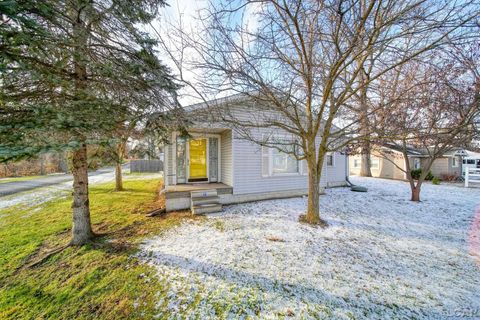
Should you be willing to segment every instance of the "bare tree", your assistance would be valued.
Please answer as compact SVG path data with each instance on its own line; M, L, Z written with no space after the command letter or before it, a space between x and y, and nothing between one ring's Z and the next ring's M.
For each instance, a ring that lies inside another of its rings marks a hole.
M469 3L455 4L438 1L425 2L412 0L394 1L278 1L231 1L218 5L213 5L201 15L202 31L196 36L177 30L183 44L195 52L195 59L187 65L196 69L202 85L194 85L195 89L214 112L216 118L232 126L244 138L265 147L274 148L299 160L305 160L308 167L308 205L305 221L314 224L322 223L319 212L319 187L325 157L328 152L342 150L349 141L351 135L358 130L358 117L351 118L352 105L351 101L363 88L390 70L442 43L447 35L457 32L476 15L474 6ZM220 108L215 108L215 103L208 103L210 97L217 97L239 92L249 98L254 109L245 108L248 118L238 117L238 104L222 104ZM181 45L177 66L182 67L185 50ZM280 130L285 133L279 139L276 134ZM410 39L408 46L404 45L406 37ZM374 64L368 61L381 61Z
M480 115L480 79L479 75L480 63L472 58L479 54L471 52L473 46L467 50L455 48L432 55L429 61L411 61L400 68L389 73L382 82L382 98L383 112L377 111L377 121L376 126L379 145L388 145L400 151L404 161L404 168L391 161L397 168L405 172L410 185L412 201L420 201L421 187L435 160L456 149L464 146L471 142L476 130L475 119ZM412 165L408 158L411 147L421 151L424 157L420 163L421 173L417 180L412 175ZM389 152L380 148L379 151L387 160L392 158Z

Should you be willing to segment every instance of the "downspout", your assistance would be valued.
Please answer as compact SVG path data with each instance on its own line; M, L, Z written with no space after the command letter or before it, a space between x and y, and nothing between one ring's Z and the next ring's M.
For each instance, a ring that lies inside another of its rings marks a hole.
M349 156L348 152L345 152L346 159L345 164L345 172L346 176L345 177L345 181L348 187L352 185L350 181L349 180Z

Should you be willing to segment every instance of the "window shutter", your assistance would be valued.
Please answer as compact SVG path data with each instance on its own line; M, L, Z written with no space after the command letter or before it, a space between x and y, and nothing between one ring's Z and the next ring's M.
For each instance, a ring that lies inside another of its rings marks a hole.
M270 174L270 168L269 163L270 165L269 156L269 148L268 148L264 146L261 147L262 157L262 176L269 176Z
M177 137L176 142L176 183L186 183L186 139L185 139L181 137Z
M209 181L212 182L217 182L218 180L218 138L214 137L210 137L209 140Z

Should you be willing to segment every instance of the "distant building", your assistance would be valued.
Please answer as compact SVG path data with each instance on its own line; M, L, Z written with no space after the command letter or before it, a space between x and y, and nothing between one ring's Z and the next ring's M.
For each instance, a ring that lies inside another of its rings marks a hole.
M385 178L402 180L406 180L406 167L402 152L394 146L376 146L372 151L370 156L371 160L371 171L373 177ZM470 155L474 156L475 153L458 148L446 153L441 157L435 160L430 170L433 175L440 178L447 176L461 176L463 171L462 166L465 159L470 166L476 158L470 158ZM426 150L409 147L407 152L409 164L412 170L423 167L423 162L427 160L428 154ZM361 154L349 156L349 175L359 175L361 166Z

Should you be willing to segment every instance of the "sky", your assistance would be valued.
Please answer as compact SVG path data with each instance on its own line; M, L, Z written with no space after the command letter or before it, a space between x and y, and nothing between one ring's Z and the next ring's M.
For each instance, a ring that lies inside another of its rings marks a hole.
M180 71L178 64L174 63L174 59L179 60L180 55L177 49L182 46L179 39L175 34L175 28L181 27L184 32L193 37L200 36L201 25L198 19L201 14L205 14L205 9L212 3L214 6L225 5L228 1L216 0L167 0L168 6L160 10L159 19L153 23L153 28L148 26L147 30L154 36L160 35L166 48L159 51L160 59L171 68L173 74L178 77L182 74L182 78L196 86L198 86L200 76L196 75L192 67L184 65ZM179 101L184 106L202 101L191 87L186 86L179 91ZM258 23L253 12L258 9L258 5L254 4L246 6L246 24L249 29L253 29L257 27ZM201 57L192 49L184 51L184 59L188 61L198 61ZM233 23L241 23L240 15L237 21L233 20ZM173 57L168 56L173 54Z
M159 54L162 61L170 67L173 74L180 78L180 72L184 79L195 84L196 80L195 74L188 68L183 67L182 69L173 61L181 56L177 49L180 45L178 38L174 36L174 29L181 24L186 32L193 35L198 28L198 23L195 18L199 16L200 11L208 6L208 1L204 0L167 0L168 6L161 9L159 17L156 21L152 23L153 27L147 28L155 38L159 33L162 38L162 42L165 44L166 48L160 48ZM183 87L179 93L179 99L182 105L188 105L197 102L193 96L197 96L191 88ZM189 57L194 60L194 55L190 51ZM173 57L168 56L172 53Z

